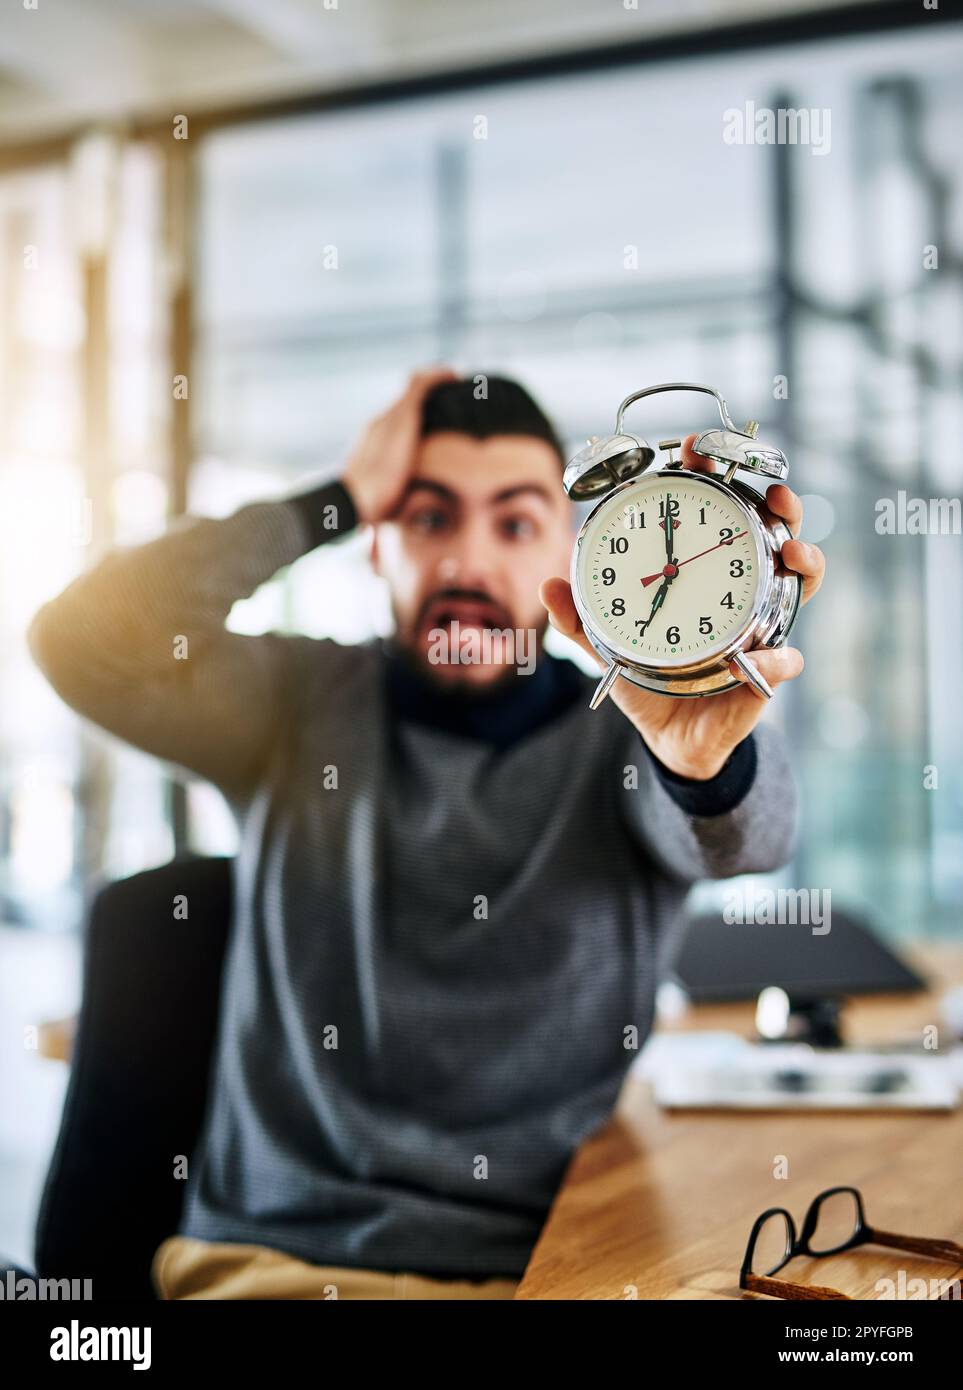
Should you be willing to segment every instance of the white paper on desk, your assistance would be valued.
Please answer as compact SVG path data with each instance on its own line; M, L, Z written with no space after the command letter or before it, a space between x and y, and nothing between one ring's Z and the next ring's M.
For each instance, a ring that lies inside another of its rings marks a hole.
M934 1057L917 1052L879 1054L855 1049L821 1050L802 1043L755 1044L732 1033L658 1034L649 1041L637 1064L637 1073L651 1082L656 1103L667 1108L803 1109L922 1109L953 1110L959 1103L960 1048Z

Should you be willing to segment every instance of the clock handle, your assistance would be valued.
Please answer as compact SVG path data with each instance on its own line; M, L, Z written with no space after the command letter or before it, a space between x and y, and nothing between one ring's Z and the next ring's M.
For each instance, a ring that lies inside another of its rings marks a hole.
M592 710L597 709L607 696L621 672L621 665L617 662L612 662L599 683L589 703Z
M718 405L723 423L725 428L738 433L728 413L727 405L721 394L713 388L700 384L676 382L663 384L645 388L630 395L621 404L618 410L615 433L618 435L622 433L623 418L626 408L636 401L651 395L664 392L687 391L709 394L714 397Z

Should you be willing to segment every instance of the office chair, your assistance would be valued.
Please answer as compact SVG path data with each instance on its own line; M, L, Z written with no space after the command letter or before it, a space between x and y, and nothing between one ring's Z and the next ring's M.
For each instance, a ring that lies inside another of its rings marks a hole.
M221 973L233 902L230 858L187 858L107 885L94 898L86 931L81 1005L61 1123L40 1203L35 1236L35 1277L91 1279L93 1297L148 1301L157 1297L150 1280L150 1261L159 1242L177 1229L186 1182L174 1178L175 1155L191 1157L204 1115L219 1008ZM175 898L184 896L188 917L174 916ZM0 1262L0 1278L8 1268L20 1275L32 1272Z

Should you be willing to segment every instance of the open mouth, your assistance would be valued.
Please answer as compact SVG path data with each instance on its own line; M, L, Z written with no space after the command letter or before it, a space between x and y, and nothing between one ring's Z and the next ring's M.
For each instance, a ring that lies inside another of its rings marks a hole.
M456 623L461 630L503 629L511 626L510 617L496 604L490 601L441 597L429 602L424 612L423 622L428 629L448 629Z

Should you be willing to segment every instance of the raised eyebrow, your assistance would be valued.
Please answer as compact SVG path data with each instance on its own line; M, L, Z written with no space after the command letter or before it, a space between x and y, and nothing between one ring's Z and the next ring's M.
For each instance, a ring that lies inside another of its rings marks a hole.
M541 497L547 502L553 500L547 488L540 484L534 483L522 483L502 490L492 498L493 503L500 503L510 499L520 494L532 493Z
M453 505L459 500L453 491L442 484L428 479L415 478L408 483L404 496L406 498L416 491L427 491Z
M430 479L415 478L410 481L405 492L405 498L418 491L426 491L454 506L459 504L460 500L457 494L445 485ZM545 486L535 483L521 483L501 490L490 499L491 504L502 503L522 494L531 493L548 502L552 501L550 492Z

